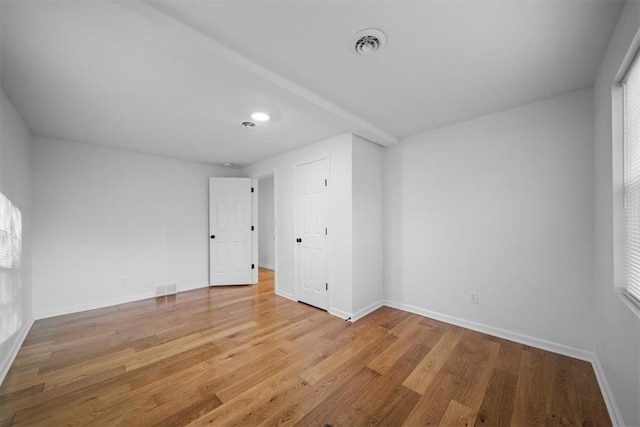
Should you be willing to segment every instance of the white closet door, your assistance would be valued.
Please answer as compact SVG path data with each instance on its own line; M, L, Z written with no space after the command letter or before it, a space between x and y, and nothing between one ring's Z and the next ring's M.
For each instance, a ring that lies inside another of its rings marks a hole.
M329 206L328 189L328 162L326 158L297 166L295 174L296 202L296 276L298 300L326 310L328 306L328 248L327 227Z

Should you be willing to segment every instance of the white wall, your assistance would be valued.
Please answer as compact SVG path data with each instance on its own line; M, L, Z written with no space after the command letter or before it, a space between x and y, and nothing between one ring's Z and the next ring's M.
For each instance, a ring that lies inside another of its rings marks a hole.
M258 190L259 222L258 226L259 242L259 266L275 270L275 252L274 199L274 179L272 175L258 180Z
M29 130L6 96L4 91L0 90L0 192L16 207L20 210L22 219L22 252L20 268L4 269L0 266L0 312L3 331L0 343L0 383L2 382L32 322L32 285L31 270L32 262L31 247L32 225L31 152L31 138ZM11 335L4 338L5 333Z
M153 284L177 283L179 290L208 285L208 177L227 175L235 171L229 169L65 141L36 137L34 141L34 236L34 310L37 318L98 307L151 296ZM126 286L120 283L127 276Z
M625 305L620 297L614 290L614 170L619 170L619 166L613 167L613 146L620 147L612 138L612 129L620 127L620 123L612 121L612 84L619 82L618 78L638 47L637 36L640 25L640 8L638 2L626 2L621 13L619 22L612 36L605 56L599 70L594 89L595 118L594 123L594 188L595 228L594 267L595 291L595 350L606 384L603 393L610 393L617 405L613 412L619 419L614 421L628 425L640 425L640 319ZM634 49L629 50L634 43Z
M273 173L275 186L277 219L276 240L277 261L276 270L276 294L297 300L294 277L294 253L295 248L294 221L294 172L297 165L323 158L328 158L330 166L329 183L331 214L329 220L330 262L329 293L330 297L329 312L342 317L350 317L352 313L352 141L351 134L343 134L250 166L241 172L254 178Z
M406 139L385 152L385 297L396 305L433 315L440 313L471 325L492 327L492 334L504 329L511 334L535 337L538 346L548 340L556 351L564 346L590 351L593 340L591 263L592 259L592 92L587 90L505 111ZM469 291L479 291L479 304L469 303Z
M356 319L382 303L383 297L383 171L383 147L355 135L353 139L353 241L353 314Z

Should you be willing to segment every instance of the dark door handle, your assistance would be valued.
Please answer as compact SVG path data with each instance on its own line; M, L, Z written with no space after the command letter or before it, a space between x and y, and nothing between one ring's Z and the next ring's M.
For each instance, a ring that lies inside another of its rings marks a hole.
M302 239L301 238L297 238L296 241L297 243L301 243L302 241Z
M215 239L215 235L211 235L210 237L211 239Z

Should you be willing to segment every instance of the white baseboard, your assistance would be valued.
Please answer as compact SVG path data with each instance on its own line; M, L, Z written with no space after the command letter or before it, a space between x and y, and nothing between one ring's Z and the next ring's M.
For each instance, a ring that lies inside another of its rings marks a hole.
M351 321L354 322L362 318L381 307L384 306L384 301L381 300L374 303L360 310L359 310L353 314Z
M259 263L259 267L265 268L271 270L275 270L275 266L274 266L270 264L263 263Z
M76 313L96 309L148 299L156 297L151 290L143 293L121 297L106 299L101 301L65 307L51 310L47 310L37 313L35 317L38 320L63 315ZM189 285L179 288L178 292L182 292L202 288L210 286L208 284L203 284Z
M209 283L205 283L203 284L187 285L183 287L180 287L178 292L182 292L209 287Z
M344 320L348 320L351 321L352 314L351 316L351 314L338 309L332 308L331 308L327 310L328 313L332 315L340 318Z
M153 292L149 291L144 293L122 297L106 299L101 301L83 304L81 304L55 309L42 311L36 314L36 318L37 320L63 315L70 314L107 307L146 299L154 297Z
M297 302L298 300L296 296L295 295L281 290L275 289L274 293L277 295L290 300Z
M562 344L533 337L526 335L479 323L421 308L393 301L385 300L384 304L390 307L406 311L447 323L483 333L516 342L549 351L585 361L592 362L593 358L593 352L586 350L572 347Z
M2 384L12 365L16 357L34 322L33 317L26 322L18 332L13 344L9 351L5 360L0 361L1 364L0 369L0 385Z
M611 421L614 426L625 426L622 416L613 396L612 392L607 380L602 366L597 355L594 352L592 363L593 368L605 402Z
M326 311L332 315L340 318L344 320L350 320L352 314L336 309L331 308ZM281 290L275 289L274 293L277 295L295 302L299 302L295 295Z

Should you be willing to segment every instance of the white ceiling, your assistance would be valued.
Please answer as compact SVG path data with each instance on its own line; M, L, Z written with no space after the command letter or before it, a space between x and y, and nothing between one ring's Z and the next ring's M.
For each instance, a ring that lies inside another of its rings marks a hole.
M33 132L43 135L216 164L229 161L242 166L348 130L385 145L395 144L399 138L504 109L591 86L622 5L616 1L394 2L281 2L263 1L239 2L139 2L135 0L115 1L1 2L2 29L0 83ZM346 44L354 33L369 26L382 29L389 37L385 49L371 57L355 57ZM253 110L268 111L274 119L250 132L239 125Z

